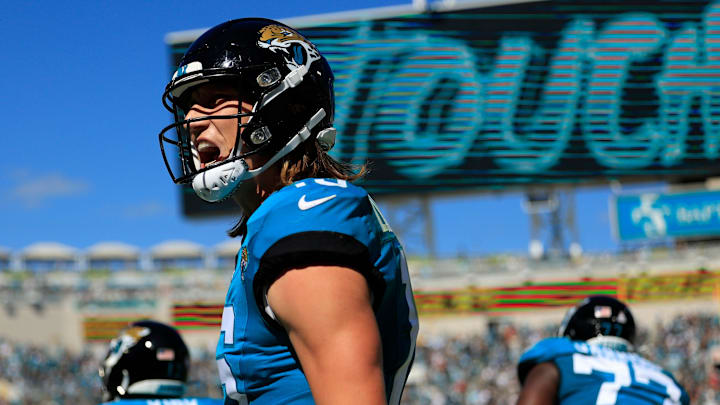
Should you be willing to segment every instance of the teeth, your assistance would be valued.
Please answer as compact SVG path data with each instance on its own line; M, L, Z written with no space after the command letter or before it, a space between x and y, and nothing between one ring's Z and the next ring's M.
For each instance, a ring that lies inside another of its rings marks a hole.
M219 148L212 143L207 141L200 141L197 146L197 150L200 152L204 152L209 151L213 149L217 149Z
M217 161L219 157L220 153L220 148L211 142L204 140L200 140L195 147L200 162L201 168L205 167L207 164L211 164Z

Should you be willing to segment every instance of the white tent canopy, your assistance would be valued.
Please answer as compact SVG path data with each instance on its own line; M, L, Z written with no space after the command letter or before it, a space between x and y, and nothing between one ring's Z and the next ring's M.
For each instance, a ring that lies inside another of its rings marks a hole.
M107 241L98 243L91 246L87 249L86 254L87 259L92 260L136 260L139 258L140 254L139 248L131 245L120 242Z
M171 241L166 241L154 246L150 250L151 257L154 259L188 259L203 258L205 250L203 246L193 242L181 240L169 240Z
M77 255L77 249L57 242L38 242L33 244L32 244L23 249L21 256L24 260L61 261L72 261L76 259Z
M220 243L215 246L215 252L218 257L235 257L241 248L242 244L242 240L239 238L231 239L224 242Z

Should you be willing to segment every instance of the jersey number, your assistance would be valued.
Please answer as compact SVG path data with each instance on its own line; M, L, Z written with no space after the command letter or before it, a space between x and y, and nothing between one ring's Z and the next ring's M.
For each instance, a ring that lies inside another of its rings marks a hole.
M224 357L223 357L216 360L221 382L225 388L225 392L228 397L235 400L241 405L247 405L248 403L246 395L242 394L237 391L237 384L229 365ZM233 344L234 338L234 310L232 306L225 306L223 310L221 327L221 331L224 335L223 344Z
M577 374L590 375L594 371L608 373L614 375L614 381L603 383L598 393L596 405L612 405L616 404L618 391L623 387L628 387L633 383L631 375L631 370L636 383L646 385L650 385L651 381L664 387L669 398L664 401L663 405L680 405L681 390L672 379L658 370L633 364L629 362L614 359L610 359L585 355L577 353L573 355L573 371Z

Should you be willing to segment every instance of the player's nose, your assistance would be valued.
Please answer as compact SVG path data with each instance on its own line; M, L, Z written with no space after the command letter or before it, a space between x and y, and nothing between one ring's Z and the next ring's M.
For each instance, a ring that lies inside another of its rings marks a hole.
M187 125L191 134L198 135L208 128L210 124L210 119L203 119L209 116L206 114L194 107L186 114L185 120L189 121Z

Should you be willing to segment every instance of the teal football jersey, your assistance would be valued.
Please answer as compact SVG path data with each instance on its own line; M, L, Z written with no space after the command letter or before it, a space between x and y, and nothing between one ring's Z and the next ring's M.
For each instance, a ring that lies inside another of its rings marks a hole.
M216 357L226 399L243 404L314 404L312 394L284 329L274 320L274 316L266 301L266 292L270 284L286 270L316 265L336 265L352 268L365 276L373 298L373 307L381 336L386 393L389 404L398 404L414 357L418 325L417 316L403 249L377 207L364 190L343 180L331 179L305 179L282 188L270 195L248 219L247 229L226 297Z
M558 337L543 339L521 356L518 366L518 374L522 384L534 365L545 362L553 362L561 375L557 394L558 404L585 405L682 405L689 405L689 398L687 394L670 373L655 364L633 352Z

